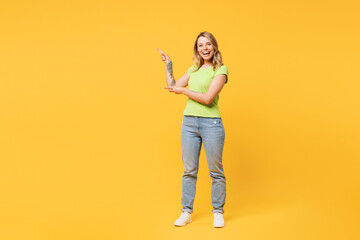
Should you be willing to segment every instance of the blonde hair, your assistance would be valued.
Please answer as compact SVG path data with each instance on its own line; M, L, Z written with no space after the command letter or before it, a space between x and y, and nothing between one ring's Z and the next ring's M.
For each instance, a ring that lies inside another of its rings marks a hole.
M193 50L194 55L192 60L196 67L195 68L193 71L194 72L198 71L200 67L204 64L204 60L201 56L198 50L197 43L198 39L201 37L205 37L208 39L209 39L213 46L214 50L214 54L212 58L213 69L214 71L221 66L224 65L222 61L222 57L221 53L218 49L218 45L216 40L214 36L210 33L205 31L206 32L201 32L196 38Z

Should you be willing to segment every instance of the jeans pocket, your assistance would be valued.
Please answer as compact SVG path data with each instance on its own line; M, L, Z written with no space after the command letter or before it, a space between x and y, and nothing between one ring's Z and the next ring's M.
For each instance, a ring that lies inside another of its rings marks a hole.
M223 128L223 126L221 118L210 118L208 119L204 122L205 126L211 129L218 129Z
M222 126L222 122L221 118L215 118L213 122L215 126L216 125Z

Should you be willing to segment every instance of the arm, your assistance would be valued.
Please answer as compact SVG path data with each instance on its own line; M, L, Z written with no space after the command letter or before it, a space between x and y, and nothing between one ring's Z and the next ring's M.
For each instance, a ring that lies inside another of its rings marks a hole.
M166 64L166 77L167 87L177 86L180 87L185 87L188 85L189 77L188 73L187 72L177 81L175 81L173 74L172 62L170 58L166 53L161 50L157 48L157 50L161 53L161 57L162 61Z
M183 87L179 87L175 86L171 87L168 87L169 91L178 94L183 94L196 101L200 103L208 105L209 104L213 101L220 92L222 89L224 85L226 80L226 76L225 74L221 74L221 75L216 76L212 81L206 93L195 92Z
M168 87L172 86L185 87L188 85L189 78L190 78L187 72L181 77L176 81L175 80L174 75L173 77L172 61L170 61L166 66L166 79L167 85Z
M174 78L173 73L172 61L171 61L166 64L166 79L167 85L168 87L173 86L174 86L176 82Z

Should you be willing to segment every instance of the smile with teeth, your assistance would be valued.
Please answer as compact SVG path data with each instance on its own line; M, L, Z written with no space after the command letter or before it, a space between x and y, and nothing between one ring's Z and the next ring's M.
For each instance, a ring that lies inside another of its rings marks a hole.
M205 56L207 56L211 53L209 52L203 52L201 53Z

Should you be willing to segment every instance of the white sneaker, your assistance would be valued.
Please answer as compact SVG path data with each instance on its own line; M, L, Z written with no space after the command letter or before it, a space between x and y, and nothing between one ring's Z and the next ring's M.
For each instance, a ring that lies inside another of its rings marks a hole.
M174 225L177 226L184 226L188 223L192 222L192 218L190 213L185 211L183 212L182 212L181 216L175 221Z
M213 226L216 227L224 227L225 223L224 225L224 221L223 214L221 213L214 213L214 221Z

